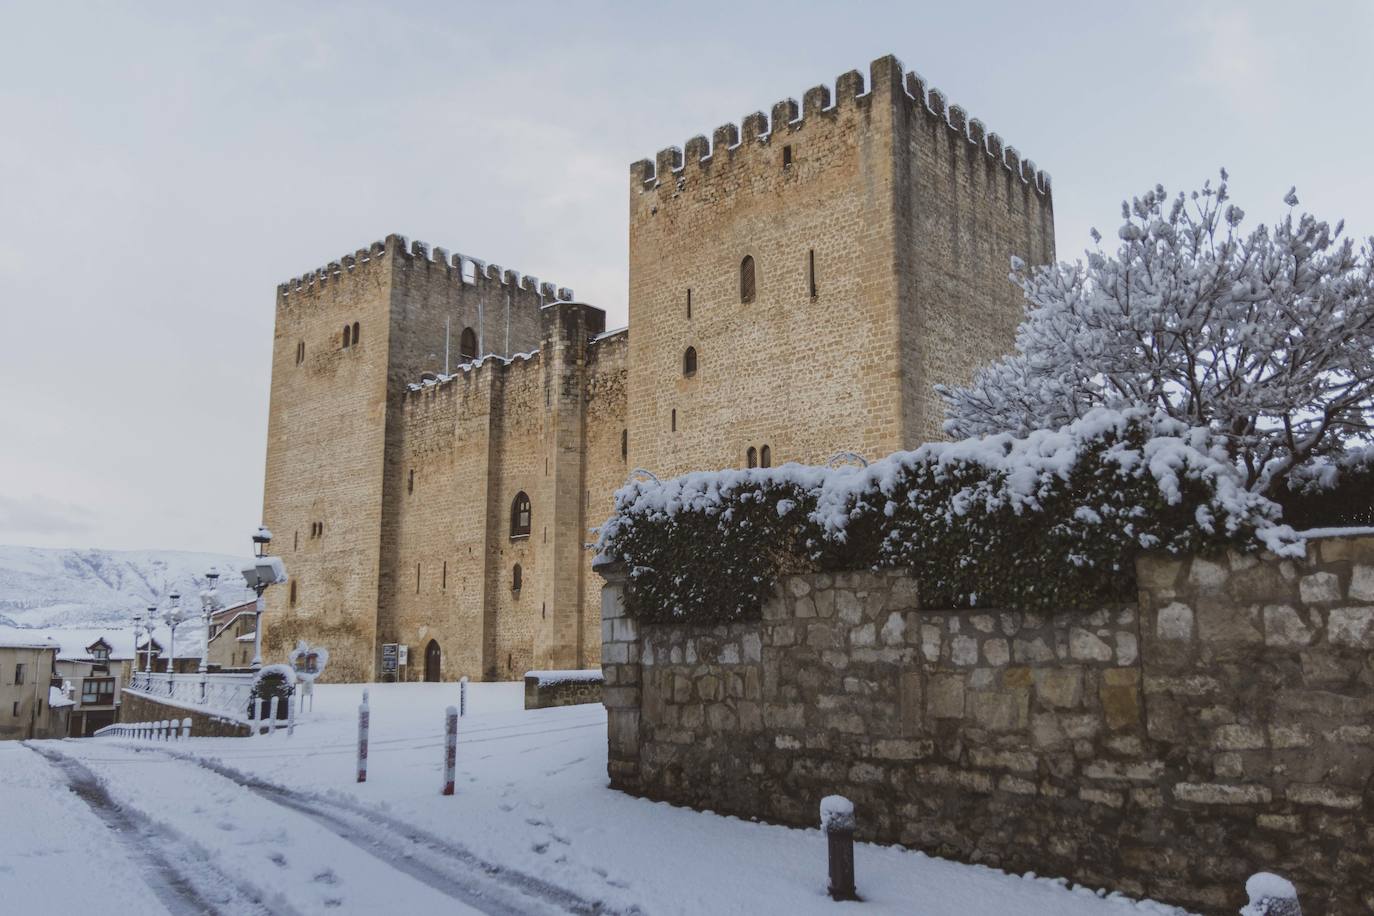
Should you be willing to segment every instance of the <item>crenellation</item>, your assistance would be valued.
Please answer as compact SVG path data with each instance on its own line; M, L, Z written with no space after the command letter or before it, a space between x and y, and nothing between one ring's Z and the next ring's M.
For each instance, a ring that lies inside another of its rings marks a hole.
M822 84L806 90L803 96L803 109L802 118L803 122L831 108L831 91L827 85Z
M939 120L947 122L946 103L946 98L943 92L937 88L930 88L926 95L926 109Z
M865 94L865 82L863 74L857 70L850 70L839 76L836 81L835 103L837 108L844 108Z
M682 169L682 151L677 146L663 148L657 153L655 163L655 175L666 176Z
M968 140L968 126L967 115L963 107L956 104L949 105L947 113L947 119L949 127L957 133L963 139Z
M800 126L799 119L799 107L797 101L791 97L775 103L771 108L770 122L772 126L772 132L779 132L787 128L795 128Z
M712 153L709 141L704 135L696 135L687 141L684 148L685 164L700 166L711 157Z
M751 144L763 141L770 133L768 118L763 111L755 111L745 116L741 125L741 146L747 147Z
M714 158L722 152L727 152L732 150L740 144L740 137L739 126L731 122L718 126L714 131L712 137L712 154Z
M1020 152L1014 147L1010 146L1006 146L1003 155L1003 160L1005 167L1011 171L1014 176L1021 178Z

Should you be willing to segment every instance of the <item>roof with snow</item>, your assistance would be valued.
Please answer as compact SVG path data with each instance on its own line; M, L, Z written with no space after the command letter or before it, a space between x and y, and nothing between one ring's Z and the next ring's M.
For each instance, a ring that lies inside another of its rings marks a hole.
M15 628L4 628L0 633L0 648L43 650L57 650L61 647L52 639L23 630Z

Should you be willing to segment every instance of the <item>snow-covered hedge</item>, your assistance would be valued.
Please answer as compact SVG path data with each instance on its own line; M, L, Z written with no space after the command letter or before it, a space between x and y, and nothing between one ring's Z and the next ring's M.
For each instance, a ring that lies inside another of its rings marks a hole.
M1135 596L1133 557L1143 549L1185 554L1223 546L1297 551L1275 505L1249 490L1206 432L1138 410L1096 410L1059 431L1038 431L1026 436L996 435L898 452L865 468L785 467L689 474L667 481L633 481L616 493L616 512L602 528L598 548L605 557L626 563L632 584L627 600L630 614L649 620L729 621L755 615L785 572L817 569L908 568L916 575L926 606L1018 608L1032 610L1086 608Z

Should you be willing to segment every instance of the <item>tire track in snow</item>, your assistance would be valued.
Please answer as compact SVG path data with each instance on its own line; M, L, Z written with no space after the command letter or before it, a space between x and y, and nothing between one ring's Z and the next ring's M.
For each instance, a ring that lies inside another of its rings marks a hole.
M179 837L136 812L117 804L93 772L78 760L49 749L36 747L25 742L25 746L46 759L62 776L68 787L110 831L140 868L140 876L162 904L175 916L209 914L216 916L273 916L281 911L267 908L256 890L238 884L218 869L205 857L197 854Z
M532 916L536 914L571 913L589 916L633 916L640 913L637 907L627 911L614 910L601 901L588 900L574 892L529 875L482 859L467 849L367 806L297 791L247 775L214 761L159 749L157 751L198 766L242 786L266 800L307 817L368 854L436 890L490 916Z

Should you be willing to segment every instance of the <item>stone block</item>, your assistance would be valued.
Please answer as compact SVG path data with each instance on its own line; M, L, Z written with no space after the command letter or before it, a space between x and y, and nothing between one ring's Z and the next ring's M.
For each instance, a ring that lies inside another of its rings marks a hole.
M1163 640L1187 641L1193 639L1195 615L1191 607L1180 602L1173 602L1159 609L1156 620L1156 635Z
M1374 606L1367 607L1349 607L1333 609L1328 616L1327 627L1327 638L1332 645L1374 650Z
M804 728L806 724L805 715L805 708L799 704L765 703L763 711L765 723L769 729L788 730L799 730Z
M1043 668L1034 670L1034 680L1037 700L1043 705L1056 708L1075 708L1081 705L1083 694L1083 674L1081 669L1073 668Z
M837 589L834 594L835 609L837 615L841 621L852 626L860 623L863 618L863 604L855 593L847 589Z
M1010 661L1010 652L1007 640L999 638L989 638L983 644L983 656L988 664L997 667L1005 666Z
M1349 592L1349 596L1352 600L1374 602L1374 565L1367 565L1361 564L1353 567Z
M883 644L889 646L897 646L905 644L906 624L903 614L899 612L891 612L882 627L880 635Z
M1197 804L1238 805L1267 804L1272 801L1272 791L1264 786L1253 784L1232 784L1179 782L1173 788L1174 797L1179 801Z
M876 626L872 623L866 623L854 628L850 634L850 641L853 646L858 647L871 647L876 645L877 637Z
M1013 658L1019 664L1043 663L1053 661L1055 657L1054 650L1041 638L1037 637L1029 640L1023 639L1016 639L1013 643Z
M1022 666L1006 668L1001 678L1003 686L1011 688L1028 688L1033 684L1034 669Z
M1253 750L1267 748L1268 740L1263 727L1236 724L1219 726L1214 732L1212 746L1220 750Z
M1340 601L1342 597L1338 578L1334 573L1326 572L1317 572L1301 578L1299 582L1299 591L1302 602L1306 604L1326 603Z
M1198 636L1203 643L1215 647L1221 644L1233 644L1256 645L1264 642L1258 606L1239 606L1230 601L1211 598L1198 599L1195 610Z
M1070 654L1074 659L1104 662L1112 661L1113 651L1110 645L1094 634L1082 628L1071 628L1069 639Z
M1191 562L1188 579L1189 584L1198 590L1215 590L1223 588L1226 584L1229 576L1229 572L1227 566L1221 563L1199 557L1194 557Z
M811 591L811 587L805 576L795 575L788 578L786 582L786 591L794 598L798 598L809 595Z
M1025 728L1029 722L1028 695L1027 691L1009 691L1005 692L983 692L968 694L968 707L973 720L983 727L993 731L1010 731Z
M809 596L804 596L796 599L793 604L793 608L795 617L800 619L817 617L817 611L814 599Z
M923 656L928 662L937 663L940 659L943 632L940 626L933 624L922 624L920 628L921 644L921 651Z
M1113 730L1119 730L1135 726L1140 723L1140 704L1138 687L1131 685L1113 685L1105 683L1099 688L1099 694L1102 705L1104 717L1109 728Z
M926 703L927 714L933 718L962 718L965 710L965 683L962 677L955 675L937 675L931 678Z
M1176 591L1181 573L1184 565L1184 561L1158 556L1143 556L1137 562L1137 581L1140 588L1145 589L1166 600L1171 599Z
M1032 781L1007 774L1000 777L997 783L998 790L1012 794L1023 795L1035 795L1038 791L1036 784Z
M1092 787L1084 787L1079 790L1078 796L1081 800L1114 808L1121 808L1124 804L1124 795L1120 792L1100 789Z
M952 639L951 660L955 665L966 666L977 665L979 657L979 648L977 638L970 636L957 636Z
M1030 752L978 747L970 749L970 762L975 766L981 768L1004 769L1022 773L1034 773L1038 766L1038 757Z
M1324 785L1291 784L1287 788L1285 794L1288 800L1298 804L1319 806L1341 810L1353 810L1359 808L1363 803L1362 797L1359 793L1338 790Z
M1277 647L1290 647L1305 646L1311 643L1314 631L1306 623L1294 608L1286 605L1265 605L1263 609L1264 633L1266 645Z
M1295 815L1271 814L1259 814L1256 818L1256 825L1264 829L1273 830L1294 834L1302 832L1302 821L1300 817Z
M1120 631L1115 635L1116 653L1116 661L1118 665L1127 666L1135 664L1138 659L1138 640L1134 633Z

